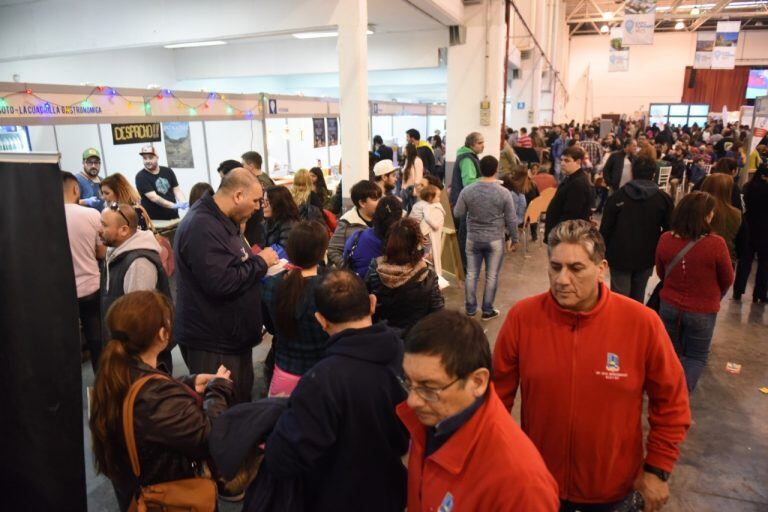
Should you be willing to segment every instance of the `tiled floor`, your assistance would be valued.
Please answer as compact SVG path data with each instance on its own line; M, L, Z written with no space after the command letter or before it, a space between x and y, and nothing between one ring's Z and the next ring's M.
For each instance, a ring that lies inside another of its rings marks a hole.
M768 395L760 393L759 388L768 385L768 306L751 304L746 298L752 295L748 289L743 303L734 302L729 295L723 300L715 332L710 360L692 399L693 424L682 450L682 456L671 479L672 496L664 511L673 512L768 512ZM484 324L492 347L507 310L518 300L547 290L546 248L534 243L526 255L521 251L509 256L504 263L497 299L502 316ZM93 473L90 449L86 448L89 511L116 511L117 507L109 481ZM453 285L445 291L448 307L461 308L463 304L463 287ZM268 347L266 342L255 351L254 360L258 372ZM743 364L741 374L733 375L723 370L729 361ZM186 369L177 349L174 354L175 373L183 373ZM89 364L83 366L83 382L90 385L93 379ZM221 512L236 512L241 506L222 503ZM655 284L655 280L649 283L649 292ZM86 429L86 447L90 444ZM519 419L519 410L512 413Z

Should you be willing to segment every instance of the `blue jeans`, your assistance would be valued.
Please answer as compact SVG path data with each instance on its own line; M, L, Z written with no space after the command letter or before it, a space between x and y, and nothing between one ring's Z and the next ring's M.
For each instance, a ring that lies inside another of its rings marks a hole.
M669 335L684 370L689 393L693 392L700 377L706 365L709 354L717 313L699 313L682 311L661 300L659 314Z
M477 309L477 301L476 294L480 271L483 261L485 262L485 284L483 296L482 310L483 314L491 314L494 310L493 305L498 285L498 277L503 259L504 249L504 240L500 239L492 242L475 242L471 240L466 240L467 268L465 283L465 306L467 314L475 314Z

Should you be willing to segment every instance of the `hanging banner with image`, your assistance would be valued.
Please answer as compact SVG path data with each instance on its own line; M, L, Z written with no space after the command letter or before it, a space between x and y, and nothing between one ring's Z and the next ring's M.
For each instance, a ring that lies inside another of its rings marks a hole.
M648 45L653 44L653 39L655 23L656 0L627 0L624 5L623 40L623 44L628 45Z
M617 72L628 71L629 65L629 48L623 45L623 31L621 27L615 27L611 29L610 36L609 61L608 72Z
M339 144L338 135L338 118L327 118L327 128L328 146L334 146Z
M735 69L736 51L738 42L740 26L740 21L718 21L712 56L711 68L716 69Z
M163 136L168 166L174 168L184 168L189 169L194 168L194 162L191 141L189 122L167 122L162 124L163 130Z
M708 69L712 67L712 57L715 40L715 32L697 32L697 38L695 55L695 59L693 67L695 69Z
M326 147L327 143L326 138L326 133L325 118L313 118L313 144L314 148Z

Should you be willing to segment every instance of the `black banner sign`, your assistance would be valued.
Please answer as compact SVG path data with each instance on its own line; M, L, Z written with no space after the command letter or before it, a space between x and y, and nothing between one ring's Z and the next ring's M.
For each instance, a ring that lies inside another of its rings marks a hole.
M161 127L160 123L134 123L130 124L111 124L112 132L113 144L117 145L138 143L157 142L161 142Z

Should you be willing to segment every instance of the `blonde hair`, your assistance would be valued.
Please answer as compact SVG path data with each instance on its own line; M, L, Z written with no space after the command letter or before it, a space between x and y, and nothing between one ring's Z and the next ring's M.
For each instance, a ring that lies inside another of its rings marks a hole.
M291 189L291 194L297 206L299 207L308 202L313 188L311 177L309 171L306 169L299 169L294 176L293 185Z

